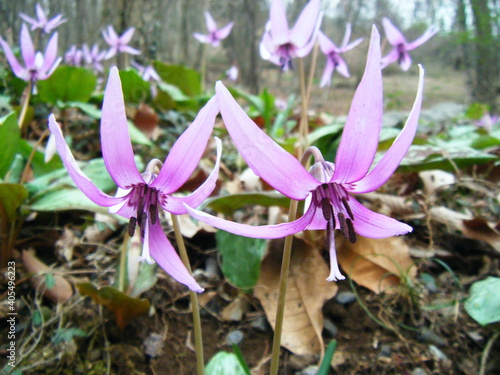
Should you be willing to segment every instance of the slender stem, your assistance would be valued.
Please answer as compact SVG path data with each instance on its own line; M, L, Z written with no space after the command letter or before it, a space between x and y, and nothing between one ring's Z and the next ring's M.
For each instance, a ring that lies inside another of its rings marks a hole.
M500 332L496 332L490 339L487 344L483 352L481 359L480 367L480 371L479 373L480 375L484 375L486 373L486 369L487 359L493 345L493 344L499 336Z
M40 145L47 136L49 134L50 130L47 128L42 134L38 140L33 147L33 148L29 156L25 166L22 173L20 183L21 185L26 182L27 178L28 178L29 168L37 150Z
M287 286L293 239L293 234L286 236L284 246L281 270L279 285L279 291L274 334L272 350L270 375L277 375L278 373L280 351L284 317L284 311L286 299ZM290 222L295 220L297 211L298 201L292 200L290 204L288 221Z
M24 133L25 130L23 126L29 104L30 99L32 90L32 86L33 84L31 80L28 80L28 85L25 89L24 93L23 94L24 98L21 109L18 121L18 125L21 130L21 133Z
M301 113L299 125L299 142L298 153L300 156L307 147L308 120L307 115L307 94L304 67L303 58L298 59L300 87L301 97Z
M120 250L119 276L118 283L118 290L122 292L125 292L126 280L127 270L126 270L128 262L127 261L127 253L130 236L126 232L123 243Z
M207 62L207 46L204 42L202 45L201 68L200 66L201 74L201 80L202 92L204 92L206 84L206 80Z
M197 375L204 375L204 363L203 346L201 324L199 305L197 294L190 290L189 292L192 308L194 329L195 341L195 347L197 363ZM179 250L180 256L187 270L192 273L184 241L180 228L179 221L177 215L171 214L175 236Z

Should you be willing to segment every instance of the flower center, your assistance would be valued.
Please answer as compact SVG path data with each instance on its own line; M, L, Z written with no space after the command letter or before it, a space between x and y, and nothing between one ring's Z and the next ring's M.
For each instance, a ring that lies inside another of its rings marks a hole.
M292 44L291 43L287 43L283 45L281 45L278 49L278 53L280 57L279 62L281 69L282 73L288 70L293 70L294 68L292 60L292 56L294 48Z
M130 194L130 198L127 205L134 207L136 215L131 217L129 223L128 232L130 236L134 235L136 226L139 226L141 233L141 237L144 238L145 226L149 217L154 226L158 217L158 191L154 188L152 188L145 184L140 184L132 187Z
M327 221L327 238L330 238L330 234L336 227L338 222L339 229L344 236L352 243L356 243L356 235L353 224L354 216L349 205L350 196L341 185L334 183L325 183L318 187L315 193L317 201L316 205L321 206L324 219Z

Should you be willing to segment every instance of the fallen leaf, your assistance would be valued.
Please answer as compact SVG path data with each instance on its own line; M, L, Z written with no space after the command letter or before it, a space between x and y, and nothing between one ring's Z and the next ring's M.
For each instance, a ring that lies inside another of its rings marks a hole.
M33 283L36 289L41 291L44 296L57 303L62 303L68 301L73 295L73 289L70 283L62 276L54 273L54 270L37 258L33 250L23 250L22 255L23 264L26 271L33 275L29 278ZM52 275L50 278L50 285L46 285L48 274Z
M94 224L90 225L85 229L83 237L87 241L92 243L96 243L103 242L114 233L119 224L118 220L113 216L100 213L96 213L94 217Z
M63 232L61 236L55 243L55 247L58 254L61 255L68 263L73 258L73 254L74 248L80 244L79 238L75 236L68 226L65 226Z
M222 310L221 314L221 318L225 321L241 321L243 317L246 312L250 311L250 304L248 300L243 296L239 296Z
M398 237L393 237L378 239L374 239L358 236L356 243L353 244L342 236L338 236L336 240L338 260L345 272L357 283L377 293L385 291L387 292L400 285L401 277L407 277L414 278L416 274L416 268L409 254L409 249L402 238Z
M134 125L143 132L144 132L149 139L153 139L156 134L159 121L159 118L154 109L147 105L142 102L137 109L134 115L133 120Z
M110 286L105 286L99 289L97 289L92 283L80 283L76 285L82 296L90 296L95 303L105 306L114 314L116 320L117 326L123 330L130 320L140 316L148 314L151 305L147 299L140 299L130 297L116 289Z
M294 238L286 298L282 339L282 345L293 353L301 355L322 355L324 351L324 345L322 337L323 321L322 307L325 301L333 297L337 293L337 284L325 281L329 274L328 266L315 248L302 239ZM281 263L281 258L284 239L270 241L270 248L268 254L263 261L259 280L254 290L254 295L260 300L271 326L275 327Z
M419 176L423 183L424 191L429 195L434 193L439 189L448 187L456 182L455 176L451 173L440 170L428 170L419 172Z

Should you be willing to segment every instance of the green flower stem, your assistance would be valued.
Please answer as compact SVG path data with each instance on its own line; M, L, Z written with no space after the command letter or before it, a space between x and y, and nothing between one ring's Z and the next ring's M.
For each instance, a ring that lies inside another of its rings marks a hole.
M28 80L28 85L25 89L24 94L24 101L23 101L20 113L18 120L18 125L20 129L22 134L25 133L25 127L23 126L30 100L33 84L31 80Z
M204 92L206 86L206 82L207 62L207 46L204 42L202 45L201 68L200 66L201 76L201 80L202 92Z
M29 173L31 163L35 155L38 148L44 140L50 133L50 131L48 127L41 135L33 147L33 148L27 160L21 176L20 183L21 185L25 183L27 181Z
M286 236L284 246L281 270L279 286L278 304L277 307L275 328L274 333L272 350L270 375L277 375L278 373L280 351L284 317L284 311L286 298L287 286L293 239L293 234ZM290 222L296 220L298 201L292 200L290 204L288 221Z
M195 342L195 347L197 363L197 375L204 375L204 363L203 346L201 325L200 312L197 294L190 290L189 293L191 302L193 318ZM187 270L192 273L185 245L181 231L177 215L171 214L172 221L176 240L179 250L180 256Z

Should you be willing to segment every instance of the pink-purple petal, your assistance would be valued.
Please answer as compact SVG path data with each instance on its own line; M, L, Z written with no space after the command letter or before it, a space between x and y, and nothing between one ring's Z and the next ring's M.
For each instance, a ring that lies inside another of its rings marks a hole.
M215 137L217 148L217 158L213 170L203 184L199 187L191 194L185 197L178 197L170 196L161 202L162 208L171 213L178 215L188 213L184 205L185 204L191 207L196 208L208 198L215 189L220 166L220 160L222 152L222 145L219 138Z
M349 42L351 35L352 31L352 27L350 23L347 23L346 26L344 36L342 42L340 46L341 48L345 48Z
M20 41L22 55L25 65L28 70L35 68L35 51L33 43L27 26L23 23L21 33L21 43Z
M337 51L337 47L335 45L323 32L319 31L318 34L318 42L321 50L324 54L328 54L333 51Z
M215 97L208 101L206 105L202 108L193 122L176 141L171 150L158 176L151 186L160 190L167 195L177 191L189 178L197 166L206 148L211 133L215 123L215 118L219 110Z
M209 43L210 41L210 36L208 35L203 34L199 33L193 33L193 35L196 39L202 43Z
M363 206L363 205L354 199L350 199L349 204L354 216L353 225L356 233L362 236L370 238L385 238L397 235L402 235L412 231L412 227L406 224L389 217L372 211Z
M409 43L406 45L406 49L409 51L414 49L420 46L426 42L432 37L440 30L432 26L426 30L423 35L418 38L414 41Z
M158 264L161 268L177 281L187 286L191 290L195 292L200 293L204 291L199 285L183 264L179 256L166 237L159 220L158 219L154 225L147 225L148 233L146 234L148 238L149 252L151 256Z
M50 39L47 45L44 55L44 62L40 70L43 73L48 72L54 64L57 58L58 38L58 34L56 31Z
M420 72L418 88L414 104L404 127L389 149L373 169L362 179L352 184L347 189L353 193L364 193L373 191L377 189L385 183L397 168L401 161L404 157L412 143L417 129L423 94L424 76L424 69L419 65Z
M29 75L26 69L20 65L19 61L16 58L7 42L2 38L0 36L0 44L4 50L5 56L15 75L20 78L24 80L25 80L29 79Z
M397 50L397 48L393 48L387 55L382 58L381 63L381 69L383 69L387 67L389 65L393 63L398 60L399 54L399 53Z
M310 175L295 157L280 147L254 123L237 103L223 84L219 80L216 84L216 94L221 114L228 131L239 152L253 171L281 193L293 199L301 200L308 196L320 183Z
M406 44L406 40L402 33L396 28L388 18L383 18L383 20L382 20L385 33L387 39L391 45L396 46L400 44Z
M335 162L336 168L331 181L341 183L356 181L365 176L373 162L378 145L380 132L382 123L383 97L382 77L380 65L380 38L377 30L373 26L365 72L353 98L337 153Z
M297 233L307 228L312 218L313 212L307 211L304 216L292 222L273 225L255 226L233 222L209 214L185 205L186 210L188 211L189 215L196 219L212 226L226 231L235 234L247 237L256 238L274 239L284 237L288 235Z
M117 185L123 189L129 188L131 185L145 183L135 164L134 155L129 134L121 83L117 67L113 67L110 72L108 81L105 92L102 110L101 129L101 144L104 162L111 176Z
M135 31L135 29L136 28L132 27L128 29L127 29L119 38L122 44L128 44L131 40Z
M299 48L310 42L310 40L314 38L316 30L319 30L319 23L321 22L320 11L320 0L310 0L308 4L304 8L298 18L293 28L290 33L290 41Z
M411 57L408 52L404 51L405 52L400 53L400 59L399 63L402 70L404 71L408 71L410 67L412 62Z
M220 29L215 32L216 37L220 40L224 39L229 35L234 24L235 23L231 22L224 27Z
M338 72L345 77L348 78L350 77L350 73L349 72L348 67L344 59L339 56L338 55L337 67L336 67Z
M331 80L333 72L334 72L335 66L334 64L329 57L328 55L327 58L325 65L325 68L321 79L320 86L320 87L324 87L331 84Z
M281 45L289 42L289 31L285 8L282 0L273 0L270 10L270 32L272 36L273 41L275 45Z
M204 14L205 16L207 31L208 29L209 33L215 32L217 29L217 25L215 21L209 12L205 12Z
M60 128L55 119L53 113L49 118L49 127L55 139L56 146L62 161L75 184L88 198L99 206L108 207L118 204L124 200L123 198L117 198L109 196L96 187L88 177L84 175L75 160L64 138Z

